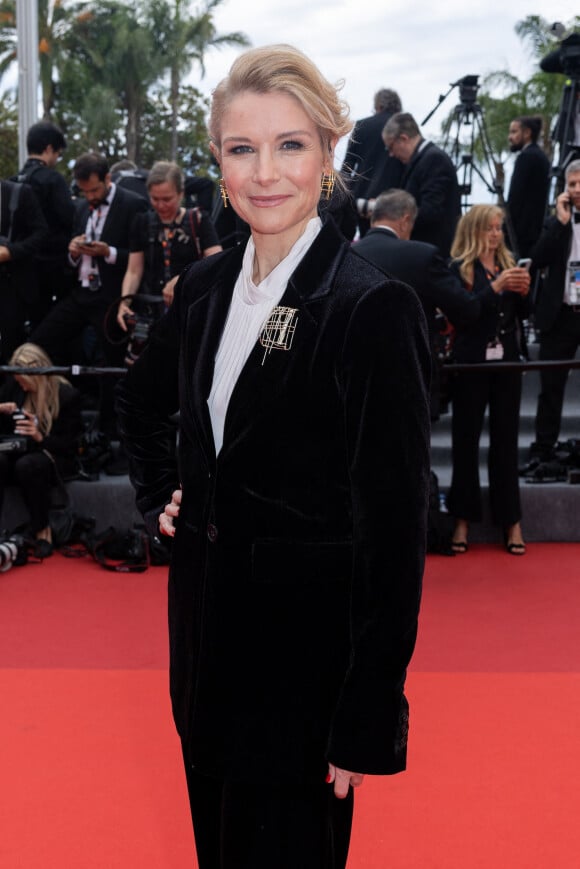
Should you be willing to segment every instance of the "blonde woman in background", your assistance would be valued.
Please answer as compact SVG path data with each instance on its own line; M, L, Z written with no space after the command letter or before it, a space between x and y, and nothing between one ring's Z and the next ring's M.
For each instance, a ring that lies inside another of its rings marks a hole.
M75 472L78 440L81 431L80 398L78 391L64 378L56 375L35 374L34 369L52 366L51 360L39 346L26 342L15 350L9 362L11 366L30 369L30 373L12 374L0 390L0 436L19 435L25 437L26 451L0 452L0 509L6 486L12 484L19 487L29 515L27 534L36 539L35 555L46 558L53 553L51 529L49 523L50 492L58 477L65 478Z
M479 444L486 408L489 408L489 431L490 443L488 459L490 502L493 521L503 529L506 551L514 556L526 554L520 524L521 514L518 473L518 434L521 393L521 371L494 370L494 362L520 361L524 353L522 322L526 314L526 297L529 291L530 277L527 269L517 267L512 254L505 246L502 228L503 212L494 205L475 205L460 219L451 251L452 257L451 269L459 276L465 288L480 300L480 317L469 326L457 326L453 347L454 361L458 363L490 363L486 371L455 373L452 388L453 413L452 424L452 483L447 499L448 510L456 518L451 548L458 554L467 552L469 523L481 521L482 511L479 472Z

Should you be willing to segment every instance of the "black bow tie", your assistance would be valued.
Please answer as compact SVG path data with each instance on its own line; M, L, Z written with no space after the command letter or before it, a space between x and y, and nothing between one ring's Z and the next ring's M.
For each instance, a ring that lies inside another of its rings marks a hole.
M573 215L574 223L580 223L580 213L579 211L575 211Z

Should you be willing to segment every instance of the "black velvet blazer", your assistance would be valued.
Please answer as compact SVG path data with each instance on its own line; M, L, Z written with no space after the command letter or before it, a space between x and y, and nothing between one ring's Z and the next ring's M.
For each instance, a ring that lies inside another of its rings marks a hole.
M343 768L368 773L394 773L405 767L408 709L403 692L406 669L414 647L424 560L429 436L428 405L429 356L423 312L415 294L353 253L332 222L327 222L291 278L280 304L297 310L292 347L267 351L257 342L240 375L228 405L222 450L216 459L207 401L213 379L214 361L243 255L240 247L195 263L180 281L172 307L157 326L150 344L118 388L118 410L139 505L151 529L157 530L157 517L179 484L184 492L173 548L169 584L171 691L175 720L191 763L202 773L257 781L290 778L322 781L326 773L326 759ZM180 409L179 455L170 416Z

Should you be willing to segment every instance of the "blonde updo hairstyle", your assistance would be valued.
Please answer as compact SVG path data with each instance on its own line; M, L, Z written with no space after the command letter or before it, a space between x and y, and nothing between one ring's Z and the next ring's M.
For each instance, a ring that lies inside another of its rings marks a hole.
M348 134L352 128L348 106L338 95L343 82L334 85L325 79L314 63L299 50L289 45L279 44L252 49L239 56L232 65L229 75L218 84L213 94L208 127L211 141L217 150L221 151L221 123L224 113L232 100L242 93L248 91L259 94L282 92L296 99L318 129L323 151L333 156L333 142ZM336 183L342 185L342 180L337 173Z
M50 368L53 364L50 358L40 346L28 342L19 346L13 353L9 363L11 366L31 369L31 373L20 375L28 385L30 391L27 391L23 404L23 409L37 415L40 432L45 436L51 432L53 422L58 416L60 408L59 401L59 387L61 383L67 383L66 379L58 375L42 374L33 374L32 370L36 368Z
M504 212L500 207L493 205L474 205L461 218L458 224L451 249L451 256L454 262L460 262L460 273L463 280L468 287L473 286L474 272L474 264L486 252L486 234L492 220L497 219L504 220ZM496 263L502 270L514 267L516 263L512 253L506 246L503 237L495 254Z

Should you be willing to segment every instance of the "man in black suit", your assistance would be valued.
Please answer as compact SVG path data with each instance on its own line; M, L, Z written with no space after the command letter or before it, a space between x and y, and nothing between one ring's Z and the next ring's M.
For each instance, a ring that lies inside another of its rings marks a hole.
M369 218L370 214L368 202L382 191L400 185L403 169L402 162L387 155L382 138L382 132L386 123L393 114L401 111L401 102L398 94L391 89L383 88L374 95L374 114L357 122L350 138L341 171L348 182L349 188L357 207L359 232L361 237L368 231L370 224Z
M439 415L439 372L435 351L436 317L439 308L453 324L466 325L475 321L480 313L480 302L474 295L464 289L459 279L451 273L434 245L410 240L418 209L413 196L402 190L390 190L379 195L375 201L370 232L353 247L356 252L392 276L406 283L415 289L425 312L429 331L430 345L433 358L433 379L431 397L431 419L437 419Z
M537 142L542 126L542 117L522 116L513 120L510 124L508 138L511 152L519 152L516 160L510 184L508 199L508 208L515 238L510 238L511 248L518 257L529 257L531 249L540 236L546 212L550 171L550 162Z
M569 163L566 173L566 190L557 197L555 216L549 219L543 232L531 253L534 264L547 270L536 304L535 324L540 333L540 360L573 359L580 344L580 159ZM559 435L565 387L568 374L568 369L549 370L545 369L540 372L541 387L535 423L535 440L530 449L530 462L550 460Z
M49 121L40 121L29 128L26 141L28 157L17 176L13 180L27 184L33 190L48 225L48 232L43 242L34 252L34 268L38 292L38 301L32 313L33 326L39 324L56 301L66 295L71 289L72 274L67 258L69 241L71 236L74 214L74 205L68 185L63 176L55 168L66 147L66 141L61 129Z
M78 158L73 170L74 179L84 198L77 210L69 252L70 262L77 272L77 283L70 295L57 304L32 335L33 341L43 347L54 362L69 364L77 360L70 358L72 342L86 326L92 326L96 333L105 362L113 367L123 365L125 349L122 343L113 344L108 339L107 332L118 338L124 337L115 322L115 316L107 317L108 308L121 294L122 282L128 262L130 227L136 214L147 209L147 204L143 198L112 183L106 158L90 152ZM101 429L110 435L116 431L113 409L112 386L105 376L101 399Z
M443 257L448 258L457 222L461 213L460 194L455 167L446 153L434 144L424 139L413 116L407 113L397 113L390 118L383 131L384 144L389 154L399 159L405 166L400 186L415 198L418 208L418 212L412 235L413 240L428 242L435 245Z

